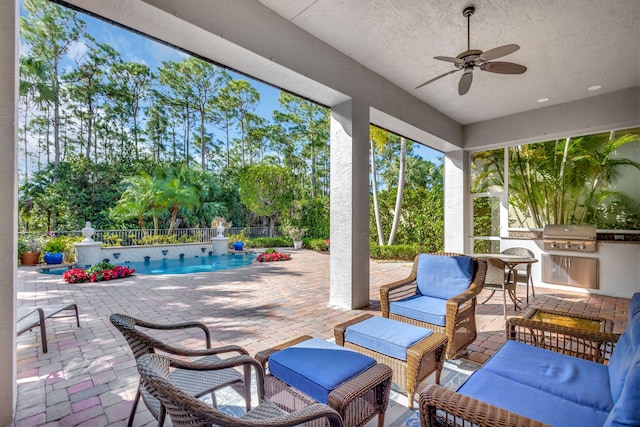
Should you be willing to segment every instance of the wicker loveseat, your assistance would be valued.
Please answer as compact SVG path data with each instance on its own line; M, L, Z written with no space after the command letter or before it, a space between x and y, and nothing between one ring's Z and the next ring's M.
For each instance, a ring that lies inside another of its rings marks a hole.
M622 335L603 332L592 332L533 321L529 319L511 318L507 323L508 341L455 392L434 385L425 388L420 397L421 426L464 425L498 426L507 425L530 426L596 426L615 427L640 425L640 293L633 296L630 306L628 327ZM608 360L608 365L594 361Z
M380 287L381 310L383 317L389 318L432 330L446 335L448 339L446 358L453 358L475 340L477 335L475 316L477 296L483 288L487 266L486 261L452 253L436 253L432 254L420 254L415 258L412 270L407 278Z

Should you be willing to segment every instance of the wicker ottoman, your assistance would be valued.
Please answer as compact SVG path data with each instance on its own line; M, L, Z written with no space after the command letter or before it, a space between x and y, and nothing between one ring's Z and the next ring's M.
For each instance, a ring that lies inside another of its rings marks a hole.
M345 426L361 427L378 414L378 427L384 426L384 415L388 405L391 386L392 371L389 367L372 360L373 365L358 374L329 392L325 402L339 413L343 419ZM279 351L286 349L291 353L290 347L300 348L319 341L309 336L303 336L258 353L254 356L263 366L265 370L265 397L288 411L301 409L311 404L325 399L315 399L308 394L291 386L266 369L277 367L282 368L275 363L282 361L274 356L270 367L269 358ZM319 375L323 377L332 374L335 368L345 368L345 363L329 364ZM344 352L342 348L323 340L326 347L319 350L333 352L339 351ZM304 424L306 426L323 426L321 420ZM316 362L314 357L302 356L311 362Z
M413 410L414 402L414 395L418 384L435 371L437 384L439 384L441 371L444 365L446 345L448 340L445 334L433 332L411 345L401 348L406 355L404 359L387 354L390 351L383 352L360 345L348 341L345 336L349 327L374 317L373 315L365 314L349 321L338 325L334 328L336 343L343 346L374 358L380 363L390 366L393 371L393 382L407 391L409 406ZM375 316L376 329L374 333L373 341L377 341L375 348L387 348L389 344L374 336L401 330L403 328L418 328L418 327L382 317ZM425 330L426 334L432 331Z

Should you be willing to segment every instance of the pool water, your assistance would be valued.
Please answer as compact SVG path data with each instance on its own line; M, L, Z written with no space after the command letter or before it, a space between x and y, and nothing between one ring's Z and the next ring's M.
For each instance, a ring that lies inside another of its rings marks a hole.
M184 274L208 272L232 269L250 265L256 257L256 253L236 253L225 255L217 255L187 258L177 259L153 260L146 262L135 262L116 264L126 266L135 269L136 274L154 275L173 274ZM46 274L56 274L61 275L69 268L45 268L39 271Z

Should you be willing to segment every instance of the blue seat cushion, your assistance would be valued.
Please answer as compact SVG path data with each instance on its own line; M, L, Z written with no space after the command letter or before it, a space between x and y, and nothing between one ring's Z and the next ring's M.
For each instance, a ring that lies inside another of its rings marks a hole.
M401 360L406 361L406 353L408 348L417 342L429 336L433 331L394 320L376 316L374 316L351 326L346 329L345 336L345 340L347 341L369 349Z
M399 301L391 302L389 309L391 313L428 323L441 326L445 326L446 314L446 300L426 296L416 295Z
M329 394L338 387L376 364L375 359L318 338L314 338L274 353L269 358L269 369L272 374L289 385L305 393L319 402L327 404Z
M482 369L511 380L559 397L583 406L588 406L602 411L609 412L614 404L609 391L609 378L607 366L598 363L561 354L515 341L509 340L486 362Z
M416 280L418 292L422 295L446 300L455 296L463 292L468 289L473 279L475 271L473 258L465 256L451 256L420 254L418 261L418 267L416 275Z
M609 374L611 386L611 393L615 404L604 426L610 427L640 425L640 293L636 293L632 299L629 312L631 316L626 329L618 341L609 362Z
M609 413L589 406L584 406L548 393L544 391L496 374L485 369L479 369L458 389L459 393L510 411L556 427L602 427Z

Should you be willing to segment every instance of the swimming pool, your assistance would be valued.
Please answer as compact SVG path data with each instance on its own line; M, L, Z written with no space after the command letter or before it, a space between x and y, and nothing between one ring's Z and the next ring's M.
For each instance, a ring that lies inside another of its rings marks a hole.
M232 269L250 265L256 257L255 253L245 252L247 253L233 253L226 255L216 255L176 259L171 259L155 260L117 264L115 265L123 265L135 269L136 274L151 275L176 274L185 274L218 271ZM44 268L39 271L45 274L54 274L61 275L69 268Z

